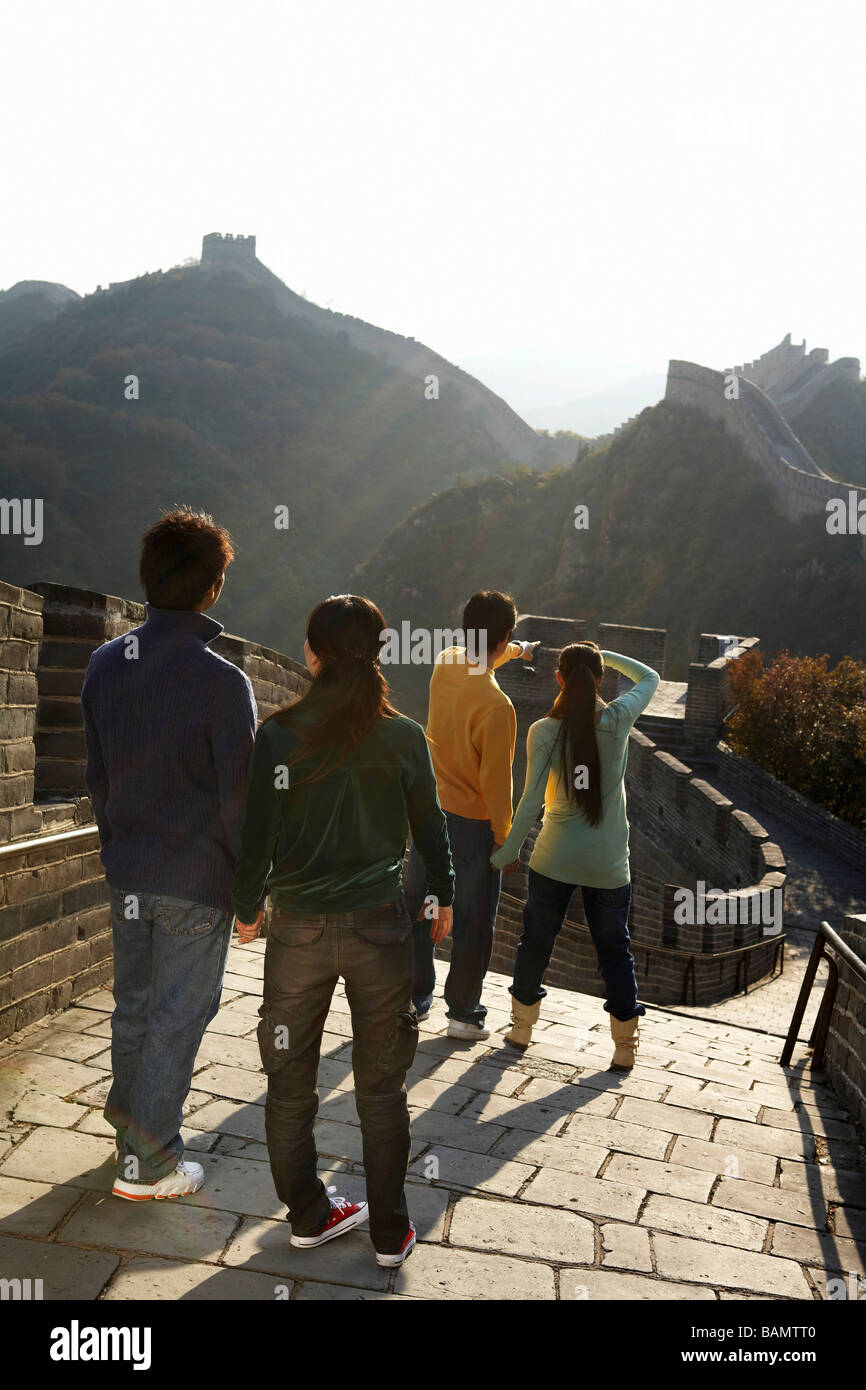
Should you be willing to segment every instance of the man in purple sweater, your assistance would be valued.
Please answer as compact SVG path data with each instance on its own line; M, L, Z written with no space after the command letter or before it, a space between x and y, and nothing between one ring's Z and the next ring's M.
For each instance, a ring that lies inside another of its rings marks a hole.
M112 1083L104 1114L117 1131L117 1172L113 1194L132 1200L174 1197L197 1191L205 1179L201 1165L183 1159L182 1112L202 1035L218 1008L232 921L231 887L256 724L256 705L248 677L208 648L223 627L204 614L218 599L233 552L230 535L205 515L182 508L162 516L142 537L140 573L147 600L147 620L142 626L105 644L92 655L81 692L88 756L86 778L98 826L110 895L113 936L115 1009L112 1019Z

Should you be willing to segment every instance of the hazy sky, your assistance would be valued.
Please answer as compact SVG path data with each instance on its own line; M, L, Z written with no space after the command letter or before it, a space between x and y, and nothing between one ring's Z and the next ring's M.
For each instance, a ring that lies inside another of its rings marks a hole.
M859 0L652 0L435 0L303 0L114 3L29 0L2 13L3 225L0 288L29 277L62 281L81 293L198 255L204 232L256 233L259 257L291 286L315 301L417 337L501 390L518 409L557 404L596 391L621 377L663 372L671 355L723 367L757 355L791 331L797 341L866 359L863 280L864 8Z

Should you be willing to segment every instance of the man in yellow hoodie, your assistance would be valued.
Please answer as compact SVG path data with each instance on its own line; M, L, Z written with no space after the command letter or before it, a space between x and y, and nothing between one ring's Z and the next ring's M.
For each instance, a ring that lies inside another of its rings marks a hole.
M450 969L443 989L449 1018L448 1037L480 1041L489 1036L481 992L492 949L494 928L502 874L490 867L490 854L505 841L512 821L512 766L516 734L516 717L512 703L496 682L494 670L513 658L532 659L537 643L511 641L517 610L512 596L496 591L478 591L468 600L463 612L463 635L467 646L448 647L436 659L431 680L427 734L441 804L447 820L456 879ZM434 950L426 917L432 916L423 861L413 846L410 851L405 888L408 908L416 924L413 999L420 1020L429 1014L435 985Z

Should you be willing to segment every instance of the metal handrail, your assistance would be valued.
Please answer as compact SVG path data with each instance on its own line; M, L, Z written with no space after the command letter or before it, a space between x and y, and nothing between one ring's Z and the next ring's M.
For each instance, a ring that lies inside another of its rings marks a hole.
M866 963L842 939L827 922L822 920L812 948L780 1060L780 1065L787 1066L790 1061L820 961L823 957L828 963L828 979L809 1042L813 1050L811 1069L820 1069L823 1063L830 1022L838 983L838 959L843 960L862 981L866 982Z

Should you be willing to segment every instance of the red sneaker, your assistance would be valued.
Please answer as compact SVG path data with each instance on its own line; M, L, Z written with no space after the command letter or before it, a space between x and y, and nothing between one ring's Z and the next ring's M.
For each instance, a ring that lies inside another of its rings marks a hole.
M329 1195L336 1191L335 1186L327 1189L331 1206L330 1216L321 1230L313 1236L291 1235L290 1242L293 1246L306 1248L317 1246L341 1235L366 1220L368 1215L367 1203L354 1203L342 1198Z
M382 1267L388 1268L400 1266L410 1254L416 1243L416 1233L414 1225L410 1220L410 1228L399 1251L393 1254L384 1254L377 1252L377 1264Z

